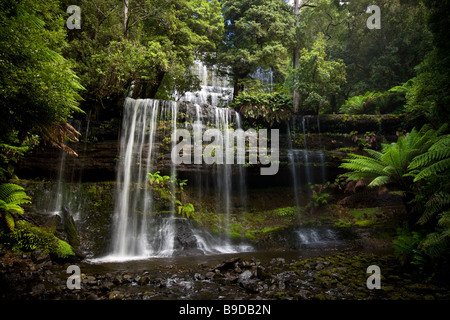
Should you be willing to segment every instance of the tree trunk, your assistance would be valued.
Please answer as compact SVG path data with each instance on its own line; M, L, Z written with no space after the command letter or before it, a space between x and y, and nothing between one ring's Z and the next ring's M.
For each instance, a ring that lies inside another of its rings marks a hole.
M299 55L300 49L297 43L296 43L294 48L293 57L293 69L296 70L299 66ZM294 113L297 113L299 105L299 96L298 91L294 86L293 97L293 103ZM300 5L301 0L294 0L294 11L296 18L296 19L295 27L298 27L299 23L299 15Z
M124 10L123 8L124 16L123 24L124 38L127 39L128 37L128 16L129 0L124 0Z
M145 97L153 99L156 95L158 90L161 85L163 80L166 73L165 71L159 71L157 75L155 80L155 84L151 86L147 93L146 91L145 93Z

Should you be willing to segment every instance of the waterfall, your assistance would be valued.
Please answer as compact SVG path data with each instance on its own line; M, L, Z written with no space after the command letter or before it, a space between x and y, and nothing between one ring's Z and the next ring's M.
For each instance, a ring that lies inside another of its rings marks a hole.
M81 176L83 169L83 164L77 163L78 167L68 172L66 168L66 161L71 159L67 159L67 152L61 149L58 164L58 177L57 183L52 193L54 196L52 200L52 206L46 209L47 213L55 215L61 215L62 207L66 206L73 215L76 220L78 217L81 205L75 193L69 191L67 186L69 182L75 182L78 188L81 184ZM81 131L81 121L71 121L71 123L77 131ZM87 142L88 128L85 133L85 140ZM82 152L86 153L86 143ZM87 125L89 129L89 119Z
M189 250L196 253L230 253L250 249L246 246L233 246L227 238L219 239L206 232L195 227L189 219L181 218L175 215L176 207L175 199L172 198L169 212L156 212L154 195L147 181L147 174L156 172L159 164L168 160L166 156L169 152L161 147L163 139L175 135L178 126L179 104L173 101L127 98L124 107L120 144L120 155L118 165L111 247L110 254L105 257L93 260L102 261L120 261L153 257L165 257L183 253L178 251ZM229 215L231 211L232 181L231 165L214 165L216 184L216 201L218 214L225 214L223 230L229 230ZM204 113L198 105L185 104L187 114L195 114L195 119L202 122L202 126L213 125L220 130L228 129L233 122L231 109L225 108L209 107ZM170 174L171 182L169 187L172 195L175 195L175 178L177 174L177 166L170 160ZM178 141L172 139L171 145L172 149ZM192 127L192 123L188 125L183 123L187 127Z
M300 203L298 185L297 176L297 172L295 164L295 159L293 147L292 142L292 138L291 129L289 123L287 123L288 145L287 155L289 160L293 186L294 194L295 199L297 208L299 208L301 204Z
M326 183L326 176L325 165L326 155L322 148L320 133L320 123L317 117L317 125L319 129L319 136L318 138L319 142L315 147L318 149L310 149L310 146L308 145L307 136L310 131L310 117L305 116L301 117L300 128L298 128L295 117L292 120L292 124L288 124L288 132L289 142L288 157L290 162L292 173L296 176L293 178L302 184L309 184ZM297 143L302 139L302 148L297 148L293 146L292 141L297 139L298 137ZM298 179L299 171L297 168L300 164L304 167L302 179ZM299 131L302 136L297 136ZM318 173L318 169L320 169L320 173Z
M301 228L296 231L298 244L297 244L300 248L305 247L330 246L340 244L341 242L339 235L335 230L328 228Z
M201 90L197 92L186 92L183 96L179 98L179 101L188 101L197 104L208 104L214 106L219 106L231 104L233 97L233 92L234 90L228 78L224 76L220 76L217 67L213 67L209 68L199 60L196 60L191 70L191 72L199 78ZM174 97L177 97L178 93L175 93Z
M299 197L300 187L315 184L322 184L326 182L326 172L325 167L326 155L322 148L320 133L320 124L319 117L317 117L317 126L319 143L313 151L308 144L307 136L312 130L310 127L310 116L301 116L299 123L294 116L287 127L288 141L288 146L287 155L290 167L292 178L292 182L297 206L301 206ZM300 149L291 142L295 140L297 144L301 143L302 147ZM307 190L310 194L311 191L308 187Z
M274 73L272 69L270 69L267 71L260 67L258 67L258 69L253 73L249 75L250 77L259 81L261 86L268 92L272 92L273 88L273 77Z
M157 127L160 120L171 124L171 132L176 131L177 106L175 102L146 99L147 100L135 100L127 98L125 102L121 136L120 141L120 159L117 176L118 183L115 198L113 244L110 258L120 260L147 257L151 255L169 255L173 250L174 219L175 203L172 204L171 211L169 215L163 219L158 229L160 236L151 238L149 236L148 216L152 213L153 198L150 190L147 186L147 174L154 171L155 149L157 142ZM175 177L175 169L171 169L171 178Z

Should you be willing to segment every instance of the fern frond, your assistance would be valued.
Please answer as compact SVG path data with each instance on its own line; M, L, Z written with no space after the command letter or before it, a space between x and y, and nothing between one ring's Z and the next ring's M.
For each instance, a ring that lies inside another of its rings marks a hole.
M6 211L12 211L22 213L19 206L23 204L31 203L30 199L25 192L23 187L15 184L10 183L0 184L0 200Z
M425 168L417 174L414 180L414 182L433 175L437 175L443 172L450 170L450 158L449 158L442 160L431 165Z
M427 152L414 158L410 165L409 164L409 169L415 169L421 167L427 166L434 161L442 160L450 157L450 135L447 135L440 138L436 143L431 146Z
M372 187L376 187L388 184L389 182L389 176L378 176L367 186Z
M430 256L434 257L438 257L446 250L447 246L447 241L446 241L448 236L444 233L438 232L434 232L429 234L428 234L424 241L422 242L421 246Z
M438 221L438 226L445 228L450 232L450 210L448 210L440 214L441 217L440 218Z
M441 192L439 192L435 194L426 202L425 207L425 211L423 215L421 217L418 222L419 224L423 224L427 223L430 219L446 207L450 205L450 195L447 193Z
M381 160L383 153L380 152L375 150L369 149L364 149L364 151L365 151L371 156L375 159L379 161Z

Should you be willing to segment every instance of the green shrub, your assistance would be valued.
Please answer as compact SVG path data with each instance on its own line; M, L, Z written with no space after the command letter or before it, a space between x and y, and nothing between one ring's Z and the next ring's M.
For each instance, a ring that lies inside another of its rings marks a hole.
M258 122L267 123L271 125L282 122L289 119L292 115L292 95L284 91L276 91L271 93L265 92L248 92L244 91L237 96L231 106L240 112L244 117L253 121L252 126Z

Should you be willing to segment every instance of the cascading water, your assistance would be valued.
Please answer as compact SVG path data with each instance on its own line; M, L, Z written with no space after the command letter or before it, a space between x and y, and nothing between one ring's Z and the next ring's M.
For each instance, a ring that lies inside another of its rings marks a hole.
M196 92L186 92L178 101L188 101L197 104L208 104L214 106L228 105L232 102L234 89L227 77L219 76L217 68L213 67L208 68L205 64L198 60L196 60L192 68L192 73L199 78L201 90Z
M318 150L312 150L308 148L307 137L309 125L309 118L303 116L300 123L301 129L300 133L301 137L298 136L299 132L298 127L294 117L292 123L288 125L288 130L289 148L287 154L290 162L291 172L293 176L294 189L297 191L298 186L301 185L315 184L319 183L321 184L326 182L325 161L326 159L325 152L321 150L321 146L319 142ZM296 140L297 138L302 140L302 149L294 148L292 141ZM303 170L299 170L300 164L303 168ZM320 127L319 120L317 119L319 129ZM320 169L320 173L317 172L317 168ZM320 130L319 132L319 140L320 142Z
M272 92L273 88L273 79L274 71L270 69L267 71L260 67L255 71L255 72L249 75L250 77L259 81L261 85L266 91L271 92Z
M312 247L329 246L335 244L340 244L342 240L340 240L337 232L332 229L328 228L301 228L295 232L297 236L297 241L300 248L308 247Z
M118 168L111 250L109 255L95 260L100 261L120 261L153 257L165 257L180 254L179 251L190 247L191 251L204 254L217 253L229 253L248 250L248 246L234 246L226 239L217 239L207 232L194 227L188 219L175 216L175 197L172 201L169 212L155 212L155 203L151 188L147 184L147 174L156 171L157 165L167 152L160 147L163 137L168 137L177 132L178 105L176 102L147 99L143 100L127 98L124 105L124 111L120 145L120 160ZM215 166L217 172L217 211L226 214L224 230L228 229L229 214L231 210L231 166L225 165ZM210 107L214 109L214 122L208 121L220 130L225 130L232 124L231 109ZM175 187L174 183L177 172L176 165L171 161L170 170L171 182L170 186L171 194L175 195ZM189 108L195 108L196 118L202 120L202 111L198 106L189 104ZM177 141L172 140L172 149Z
M80 200L79 202L75 193L69 191L67 187L69 182L76 183L78 189L81 184L81 174L83 170L83 165L78 162L78 168L68 173L65 167L67 158L67 153L63 150L61 150L58 165L58 180L51 193L54 198L50 200L52 204L51 208L46 207L47 214L60 215L64 206L68 209L76 220L78 217L81 205ZM74 121L73 126L79 133L81 130L81 121ZM87 120L87 129L84 136L85 141L87 141L90 119ZM85 147L81 152L86 152L86 142Z

